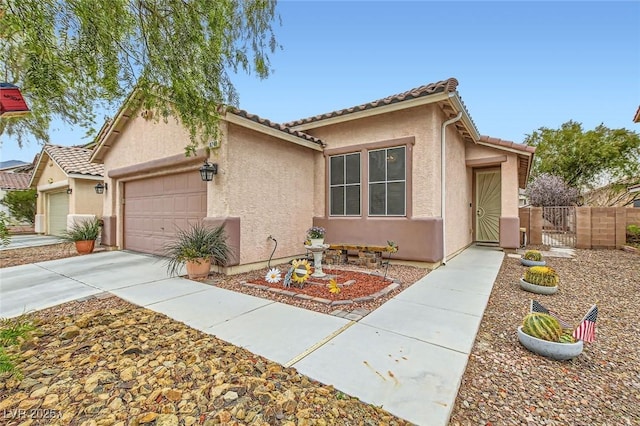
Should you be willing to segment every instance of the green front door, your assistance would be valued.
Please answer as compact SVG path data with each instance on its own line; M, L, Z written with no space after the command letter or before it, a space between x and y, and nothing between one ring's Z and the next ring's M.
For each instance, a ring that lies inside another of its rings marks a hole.
M501 187L500 170L494 171L480 171L476 172L476 242L499 243L499 220L501 213Z

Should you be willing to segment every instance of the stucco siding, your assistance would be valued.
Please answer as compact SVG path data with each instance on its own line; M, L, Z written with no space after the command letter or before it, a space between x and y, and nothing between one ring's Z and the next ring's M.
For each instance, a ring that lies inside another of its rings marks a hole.
M95 180L91 180L73 179L72 185L73 187L73 192L70 201L70 214L88 214L103 217L103 194L96 194L94 187L99 181Z
M507 155L507 161L502 163L501 170L502 194L502 202L501 204L502 216L507 217L518 217L518 164L517 157L514 153Z
M452 125L447 127L445 152L446 156L446 212L445 217L446 237L446 251L447 256L455 253L468 245L472 242L472 231L471 214L472 190L469 177L472 173L471 169L467 168L465 162L465 156L466 148L465 143Z
M37 186L41 186L53 184L67 179L67 177L63 170L51 159L47 159L47 162L44 168L42 173L39 178L34 184Z
M415 137L415 144L412 149L413 174L412 217L428 217L439 216L439 192L434 194L433 185L439 186L440 182L439 173L439 135L440 131L438 121L440 117L437 107L432 105L426 105L405 110L392 112L387 114L373 116L306 131L324 141L327 145L327 149L332 149L379 142L407 137ZM317 176L323 176L315 181L314 215L319 216L325 216L325 198L326 192L324 160L317 160L314 166ZM361 161L368 161L365 157Z
M303 244L307 229L312 226L314 203L314 158L316 151L249 130L232 124L228 124L226 146L222 164L223 178L215 185L223 185L226 189L228 209L224 214L240 218L240 243L241 247L240 264L267 261L274 247L274 242L267 239L270 235L277 240L278 246L273 258L280 258L304 253Z

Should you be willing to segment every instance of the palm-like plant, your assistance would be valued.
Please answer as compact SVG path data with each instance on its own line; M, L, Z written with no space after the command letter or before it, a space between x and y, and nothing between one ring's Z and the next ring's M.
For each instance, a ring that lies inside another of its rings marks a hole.
M178 275L182 265L189 261L201 262L203 259L210 260L215 264L226 265L231 255L231 251L227 241L226 233L223 225L213 228L207 227L198 222L185 229L178 229L175 239L164 246L164 253L167 258L166 264L168 273L172 276Z

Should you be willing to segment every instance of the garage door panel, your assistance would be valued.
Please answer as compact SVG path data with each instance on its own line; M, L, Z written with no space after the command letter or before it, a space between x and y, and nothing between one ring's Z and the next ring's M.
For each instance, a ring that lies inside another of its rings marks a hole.
M126 249L156 254L162 254L165 245L174 238L178 228L186 229L190 223L194 223L206 217L206 183L202 181L197 171L140 180L125 183L124 245Z
M52 235L62 235L67 229L67 217L69 210L69 195L64 192L50 194L48 195L49 205L49 209L48 213L49 223L48 233Z

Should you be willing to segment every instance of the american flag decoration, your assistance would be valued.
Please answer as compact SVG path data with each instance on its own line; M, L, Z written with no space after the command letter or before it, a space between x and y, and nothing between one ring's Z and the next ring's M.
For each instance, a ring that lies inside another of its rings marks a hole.
M591 343L595 340L596 324L597 317L598 311L597 305L594 304L587 313L582 321L574 331L573 336L576 340L582 340L585 342Z
M562 328L574 328L569 323L563 320L553 311L548 310L548 309L538 302L534 300L531 300L530 309L530 313L542 313L550 315L558 321Z

